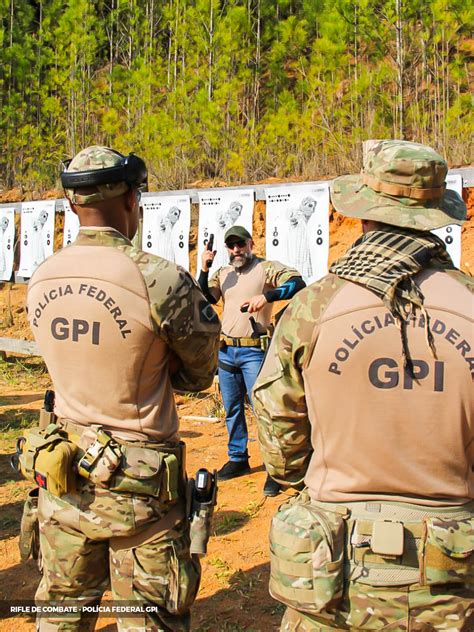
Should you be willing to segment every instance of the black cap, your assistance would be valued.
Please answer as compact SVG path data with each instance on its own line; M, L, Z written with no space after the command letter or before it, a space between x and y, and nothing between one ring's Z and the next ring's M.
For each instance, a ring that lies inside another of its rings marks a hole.
M227 230L225 234L224 241L226 242L231 237L236 237L240 239L251 240L252 238L248 231L242 226L234 225Z

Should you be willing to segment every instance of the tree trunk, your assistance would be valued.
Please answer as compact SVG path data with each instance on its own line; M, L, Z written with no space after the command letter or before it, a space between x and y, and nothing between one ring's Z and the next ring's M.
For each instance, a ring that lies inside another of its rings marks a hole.
M213 0L210 0L209 30L209 42L208 65L208 100L211 101L213 96L213 49L214 27L214 19L213 4Z
M403 101L404 83L403 71L404 61L403 36L402 0L395 0L396 20L396 49L397 71L397 81L398 97L397 101L398 127L398 134L400 139L404 139L404 105Z

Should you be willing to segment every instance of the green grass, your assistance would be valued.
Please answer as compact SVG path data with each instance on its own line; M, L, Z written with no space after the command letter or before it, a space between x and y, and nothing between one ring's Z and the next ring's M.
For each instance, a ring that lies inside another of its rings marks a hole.
M277 616L282 617L286 609L286 605L279 603L275 602L271 604L263 604L261 608L262 612L264 613L268 613L274 616L279 615Z
M209 402L206 408L206 414L211 417L216 417L220 419L224 419L226 415L224 407L220 397L214 394L209 396Z
M29 428L38 425L39 421L39 410L8 409L0 414L0 429L2 441L10 441L14 440L19 436L25 428Z
M4 360L0 359L0 381L9 386L27 388L36 388L46 389L51 383L46 367L42 359L37 357L21 358L14 356Z
M214 535L223 535L235 531L241 527L244 523L248 521L248 514L243 514L239 512L228 512L224 513L220 511L214 516Z
M226 584L233 571L228 563L224 560L218 557L214 557L209 559L208 564L214 568L214 574L221 584Z
M264 500L258 500L249 502L246 506L243 507L242 511L246 514L251 518L257 516L263 506L265 502L265 498Z

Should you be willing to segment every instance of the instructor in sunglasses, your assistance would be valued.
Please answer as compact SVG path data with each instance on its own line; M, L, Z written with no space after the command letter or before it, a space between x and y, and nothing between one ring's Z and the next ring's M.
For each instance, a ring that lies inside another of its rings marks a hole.
M228 460L218 472L218 480L229 480L249 473L248 433L245 415L245 393L252 405L251 391L264 358L264 352L269 342L273 302L292 298L305 284L299 272L276 261L267 261L254 254L252 237L244 227L235 225L227 230L224 239L230 265L219 268L209 280L209 271L217 251L205 249L202 256L202 268L199 279L199 284L209 302L216 303L222 298L223 304L221 345L218 366L219 381L226 414L226 423L229 437L228 444ZM268 475L262 492L267 496L276 496L280 490L280 485Z

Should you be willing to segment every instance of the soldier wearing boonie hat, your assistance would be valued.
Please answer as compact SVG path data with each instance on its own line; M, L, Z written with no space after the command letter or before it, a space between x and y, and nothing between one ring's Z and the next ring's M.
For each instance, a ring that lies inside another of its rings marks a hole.
M331 191L331 199L335 209L344 215L356 218L377 221L392 225L415 230L426 231L442 227L448 224L462 225L466 216L466 206L457 193L446 188L447 165L444 159L428 146L402 141L382 141L369 149L362 174L354 176L342 176L334 180Z
M190 553L190 531L185 500L186 475L183 443L178 438L178 418L172 390L200 391L211 385L216 369L220 322L189 272L168 261L135 248L131 241L138 227L140 190L146 184L147 172L145 162L133 154L125 156L107 147L91 146L78 153L60 174L65 192L82 225L76 241L40 264L30 281L27 298L30 325L51 376L55 392L55 412L58 430L77 450L72 467L74 486L59 497L52 493L47 471L41 482L39 503L40 535L44 572L36 596L38 603L69 600L84 606L96 605L110 584L113 601L126 606L119 621L120 630L151 629L182 631L190 629L190 608L196 596L200 578L200 561ZM79 613L65 618L55 613L38 619L39 630L94 630L95 616ZM127 606L134 615L127 618Z
M270 535L271 559L270 593L287 606L281 631L408 629L468 631L474 629L473 579L474 519L474 401L472 385L473 362L473 280L455 268L441 240L428 231L449 224L463 224L466 208L458 194L445 189L446 162L429 147L404 141L383 141L370 148L361 175L336 178L331 189L332 204L341 214L362 219L363 234L330 269L330 274L295 296L279 323L273 341L253 391L261 447L268 472L282 484L302 490L299 495L281 507L273 519Z

